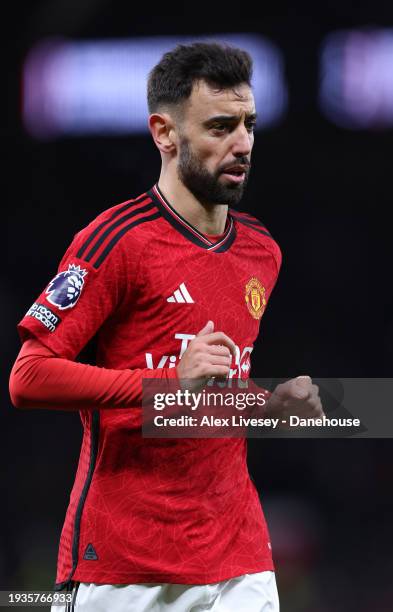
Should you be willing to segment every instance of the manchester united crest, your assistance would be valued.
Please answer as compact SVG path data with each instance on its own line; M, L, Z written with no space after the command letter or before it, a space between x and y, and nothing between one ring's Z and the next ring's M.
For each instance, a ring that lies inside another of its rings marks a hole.
M253 277L249 281L246 286L245 296L245 300L249 311L253 318L259 320L262 316L265 309L266 305L265 289L257 278Z

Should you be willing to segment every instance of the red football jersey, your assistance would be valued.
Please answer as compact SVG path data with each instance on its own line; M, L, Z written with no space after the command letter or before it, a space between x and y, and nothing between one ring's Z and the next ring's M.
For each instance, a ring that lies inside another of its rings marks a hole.
M260 321L277 278L281 262L280 250L265 227L251 215L230 210L224 234L217 239L203 235L178 214L155 185L148 193L107 210L76 235L60 264L58 273L18 325L22 338L32 334L60 357L74 359L94 335L98 339L97 365L114 369L175 368L194 335L210 320L237 343L237 353L232 365L231 377L248 378L250 370L250 355L259 330ZM250 479L246 462L246 440L241 438L201 439L167 439L143 438L141 431L141 408L81 410L84 433L79 463L59 546L57 588L71 580L96 583L124 584L154 582L197 584L213 583L244 574L273 569L269 536L257 491Z

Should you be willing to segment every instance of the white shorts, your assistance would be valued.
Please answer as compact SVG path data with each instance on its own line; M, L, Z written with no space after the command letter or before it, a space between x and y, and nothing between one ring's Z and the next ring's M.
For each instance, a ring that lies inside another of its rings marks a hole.
M72 592L72 603L67 606L52 606L51 612L187 612L203 612L207 611L218 612L279 612L279 602L274 571L265 571L263 572L243 575L229 580L213 584L203 585L159 584L113 585L99 585L91 583L76 583Z

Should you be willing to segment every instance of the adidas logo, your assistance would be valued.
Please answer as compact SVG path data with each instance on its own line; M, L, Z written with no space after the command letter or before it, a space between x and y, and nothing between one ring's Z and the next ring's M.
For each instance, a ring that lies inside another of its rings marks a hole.
M185 283L181 283L179 287L179 289L175 290L173 294L169 297L167 298L167 302L178 303L194 303L194 301L188 291L185 285Z

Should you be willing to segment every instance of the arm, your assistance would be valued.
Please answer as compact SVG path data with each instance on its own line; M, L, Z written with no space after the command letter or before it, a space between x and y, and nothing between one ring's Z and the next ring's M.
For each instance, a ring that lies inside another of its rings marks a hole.
M11 372L9 387L12 402L16 408L42 408L62 410L72 410L108 408L130 408L142 405L142 378L176 378L176 368L168 369L155 369L115 370L78 363L59 357L39 341L32 338L24 342Z
M83 364L59 357L37 339L30 338L25 341L15 363L10 376L10 393L13 404L18 408L41 408L71 410L110 408L125 408L140 407L142 403L142 378L176 379L178 375L183 378L196 379L196 387L201 379L205 381L211 376L228 375L230 363L230 352L234 353L235 348L233 342L222 332L213 332L213 324L209 321L191 343L186 351L178 368L152 369L116 370Z

